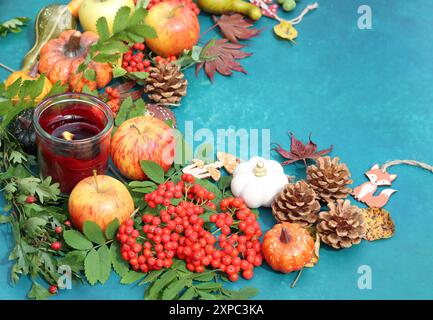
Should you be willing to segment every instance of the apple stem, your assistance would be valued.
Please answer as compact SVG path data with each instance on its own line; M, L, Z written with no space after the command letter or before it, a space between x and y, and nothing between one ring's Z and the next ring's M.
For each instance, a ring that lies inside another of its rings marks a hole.
M99 187L97 176L97 170L93 170L93 175L95 182L96 185L96 189L98 193L100 192Z
M143 134L142 133L138 127L134 124L133 125L132 123L131 128L133 128L137 130L139 134Z

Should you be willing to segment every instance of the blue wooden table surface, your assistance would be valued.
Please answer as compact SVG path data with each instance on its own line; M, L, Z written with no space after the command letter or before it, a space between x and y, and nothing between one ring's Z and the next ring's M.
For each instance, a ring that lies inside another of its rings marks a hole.
M296 46L277 39L272 32L274 21L264 18L256 25L264 30L260 36L248 42L247 50L255 54L242 62L249 75L236 74L229 78L217 75L213 84L202 74L195 78L193 70L188 70L189 91L180 108L175 111L181 131L185 128L185 121L193 121L194 131L204 127L216 133L217 129L271 129L271 140L289 146L288 129L305 140L310 132L320 148L334 144L333 156L338 156L349 166L356 184L364 183L363 173L373 164L395 159L414 159L433 164L432 142L433 138L433 35L431 31L433 18L433 2L429 0L359 1L319 0L320 8L305 17L298 27L299 35ZM398 190L387 206L396 225L396 232L393 238L372 243L366 242L346 250L338 251L322 248L319 264L313 269L305 271L295 289L289 289L295 274L283 275L274 272L265 265L257 269L251 281L239 280L233 287L251 285L260 289L259 299L360 299L433 298L433 200L433 175L416 168L400 166L389 170L399 175L393 186ZM55 299L142 299L144 288L120 285L118 277L114 273L104 286L81 285L61 292ZM6 260L13 241L9 226L0 226L0 299L24 299L31 282L23 278L15 287L9 282L11 264ZM22 58L34 41L34 29L30 25L21 34L14 34L0 40L0 61L15 69L19 69ZM38 11L53 0L0 0L0 22L18 16L35 17ZM365 4L372 8L372 30L360 30L357 25L359 6ZM372 272L372 289L362 290L358 286L359 266L368 266ZM260 221L265 230L275 223L269 210L262 210ZM287 173L302 177L302 165L287 167ZM285 16L290 17L296 16L309 1L301 0L295 12ZM204 16L200 18L203 31L211 25L210 17ZM0 79L5 79L8 73L0 69Z

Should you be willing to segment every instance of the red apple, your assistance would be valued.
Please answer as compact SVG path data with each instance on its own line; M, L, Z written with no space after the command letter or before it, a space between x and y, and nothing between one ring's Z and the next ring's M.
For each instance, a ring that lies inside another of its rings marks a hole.
M119 181L109 176L99 175L95 176L86 178L80 181L74 188L70 195L68 206L69 213L73 224L78 230L82 230L83 223L89 220L98 224L104 232L110 222L117 218L121 224L134 212L134 202L127 188Z
M163 121L148 115L128 119L117 129L112 139L111 146L111 156L114 163L121 173L126 177L133 180L143 180L147 179L140 166L140 161L145 160L149 160L157 163L166 171L170 168L174 161L175 139L171 128Z
M157 37L153 39L147 39L146 42L149 48L155 53L163 57L173 56L177 56L185 50L190 50L198 41L200 30L199 22L197 16L190 8L178 1L174 0L159 3L151 8L145 18L145 23L155 29L157 33Z

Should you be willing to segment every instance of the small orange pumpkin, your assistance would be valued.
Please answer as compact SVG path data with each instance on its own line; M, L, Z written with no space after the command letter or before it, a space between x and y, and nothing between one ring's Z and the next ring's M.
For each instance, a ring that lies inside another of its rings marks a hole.
M106 63L90 62L89 67L95 71L96 75L96 81L90 81L80 74L76 72L79 65L84 61L90 47L94 43L98 40L98 36L92 32L86 32L82 33L76 30L68 30L61 33L59 38L53 39L47 42L42 48L40 52L39 72L45 74L52 83L59 81L63 84L69 84L69 88L77 92L81 92L86 83L91 90L105 87L112 79L112 68L110 64Z
M21 79L21 85L25 81L29 80L30 81L37 80L40 76L37 71L38 71L38 67L37 62L29 71L21 70L13 72L5 81L5 87L7 88L17 81L19 79ZM42 91L39 96L34 99L35 104L37 104L43 100L51 90L52 86L51 82L46 78L44 80L44 85ZM19 99L18 95L12 98L12 102L17 102L21 99ZM24 98L25 101L30 101L30 96Z
M277 225L265 233L262 246L262 252L265 259L272 269L283 273L287 273L301 269L312 260L313 256L315 243L308 231L297 224L285 222Z

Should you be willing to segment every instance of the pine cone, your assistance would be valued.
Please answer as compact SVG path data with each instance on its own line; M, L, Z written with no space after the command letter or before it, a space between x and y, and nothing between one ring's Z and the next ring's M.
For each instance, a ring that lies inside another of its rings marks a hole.
M317 227L317 231L319 234L322 242L336 249L351 247L354 244L359 244L364 236L365 234L365 222L361 210L357 207L351 205L349 200L344 200L340 199L335 202L328 203L329 211L324 211L319 214L319 222Z
M272 212L277 221L281 222L285 221L299 224L304 227L310 226L316 222L318 218L317 212L321 209L315 192L305 181L301 180L293 184L288 184L275 198L272 204Z
M307 181L315 191L321 201L329 202L338 199L342 199L347 197L351 190L348 186L353 182L350 178L350 173L346 165L347 164L339 163L338 156L332 159L328 156L324 157L320 157L316 160L316 164L307 167Z
M182 97L186 95L188 82L184 78L184 74L180 71L180 67L175 64L175 62L171 62L167 64L160 63L156 66L151 68L143 91L148 94L149 99L157 103L164 104L177 104L181 102Z

